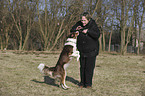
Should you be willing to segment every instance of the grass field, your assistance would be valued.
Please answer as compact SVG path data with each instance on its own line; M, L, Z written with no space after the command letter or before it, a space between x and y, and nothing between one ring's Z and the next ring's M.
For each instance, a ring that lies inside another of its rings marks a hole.
M66 84L71 88L67 90L64 90L56 84L54 83L54 79L51 78L46 76L44 78L42 74L41 74L37 68L37 67L40 63L44 63L50 66L54 66L58 60L59 54L51 54L43 52L24 52L10 51L2 52L1 50L0 55L0 96L145 96L145 56L141 56L131 55L122 56L117 54L105 53L100 54L97 59L96 64L93 81L93 85L92 89L81 88L83 89L78 88L77 84L79 81L79 62L76 61L76 59L73 59L70 65L67 70L67 77Z

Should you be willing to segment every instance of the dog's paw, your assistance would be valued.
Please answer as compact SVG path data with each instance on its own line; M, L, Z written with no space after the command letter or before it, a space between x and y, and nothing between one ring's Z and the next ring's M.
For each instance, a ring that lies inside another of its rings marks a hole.
M68 90L70 87L69 87L65 85L65 86Z
M61 87L65 90L69 89L69 87L63 84L61 84Z

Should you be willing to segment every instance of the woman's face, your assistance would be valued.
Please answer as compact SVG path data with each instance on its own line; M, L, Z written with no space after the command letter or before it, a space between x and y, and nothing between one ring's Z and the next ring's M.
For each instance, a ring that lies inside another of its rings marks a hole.
M82 16L81 21L83 24L84 27L87 23L88 25L89 20L86 20L88 19L84 16Z

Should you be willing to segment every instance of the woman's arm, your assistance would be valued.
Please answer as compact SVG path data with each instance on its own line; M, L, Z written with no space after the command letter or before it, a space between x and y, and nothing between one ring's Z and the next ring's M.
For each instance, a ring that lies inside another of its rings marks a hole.
M81 30L79 29L83 29L82 28L80 24L80 21L78 21L72 28L70 31L71 32L75 32Z
M97 25L98 24L94 24L90 29L89 28L87 34L92 38L96 40L98 40L98 39L100 36L100 31Z

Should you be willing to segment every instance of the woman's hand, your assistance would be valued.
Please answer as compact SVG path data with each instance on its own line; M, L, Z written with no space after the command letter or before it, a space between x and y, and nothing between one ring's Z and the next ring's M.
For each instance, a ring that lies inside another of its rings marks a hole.
M76 38L79 34L79 31L76 31Z
M86 34L88 30L89 29L84 29L86 30L81 31Z
M75 29L77 30L84 29L80 26L79 26Z

